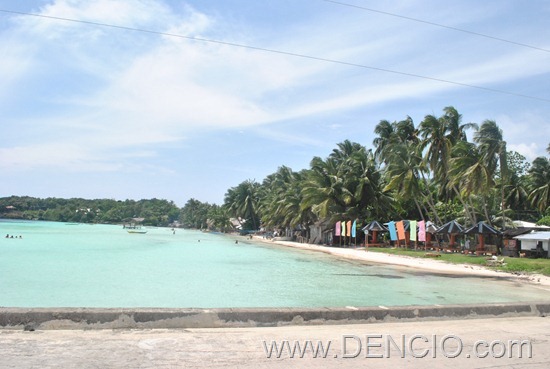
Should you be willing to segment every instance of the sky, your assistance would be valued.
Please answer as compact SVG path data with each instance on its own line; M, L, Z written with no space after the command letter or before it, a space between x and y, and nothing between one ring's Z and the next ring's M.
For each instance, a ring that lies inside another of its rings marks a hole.
M331 1L321 0L0 0L0 196L111 198L119 200L157 198L171 200L181 207L190 199L221 204L227 190L248 179L260 182L284 164L296 171L307 168L313 156L327 157L337 144L347 139L372 148L375 127L381 120L398 121L410 116L417 126L427 114L442 115L444 106L454 106L462 115L464 123L495 120L502 130L509 149L523 154L529 161L544 154L550 140L550 2L543 0L460 0Z

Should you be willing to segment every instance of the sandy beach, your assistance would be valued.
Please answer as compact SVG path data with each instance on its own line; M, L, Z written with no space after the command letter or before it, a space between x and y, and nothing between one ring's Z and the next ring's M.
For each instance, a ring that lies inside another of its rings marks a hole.
M323 252L337 257L372 263L386 264L395 266L425 270L436 273L453 274L466 274L474 276L479 276L505 278L513 279L523 283L528 283L540 286L546 289L550 290L550 277L537 274L520 274L510 273L476 265L460 264L454 264L439 260L430 258L418 258L370 251L366 251L364 247L353 248L333 247L272 239L265 239L256 235L253 240L264 242L264 243L296 248L318 252Z

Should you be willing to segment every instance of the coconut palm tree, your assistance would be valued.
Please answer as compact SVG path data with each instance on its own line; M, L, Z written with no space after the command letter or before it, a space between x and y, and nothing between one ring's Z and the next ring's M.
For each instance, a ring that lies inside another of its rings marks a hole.
M227 208L213 204L208 212L208 223L210 228L216 229L222 232L226 232L228 230L232 228L232 224L230 221L230 216Z
M384 155L386 148L390 145L393 138L395 134L396 127L396 123L391 123L386 120L381 120L376 126L374 132L378 137L373 140L373 144L375 148L375 158L381 162L384 162Z
M254 230L258 229L259 225L259 216L258 212L259 196L259 192L260 184L255 181L248 179L237 186L229 189L226 194L224 200L224 204L229 210L233 216L245 219L247 223L246 226Z
M306 227L314 222L315 218L309 207L302 207L302 196L301 192L304 182L304 178L306 171L298 172L294 172L286 166L281 166L276 173L270 175L262 182L262 190L263 194L260 207L262 215L262 222L266 227L283 228L293 228L300 224Z
M331 158L324 160L319 157L314 157L310 164L310 169L302 189L303 201L303 206L310 207L315 214L321 218L333 217L339 214L344 214L346 205L342 195L343 180L339 175L337 161Z
M419 134L422 139L420 144L425 153L424 159L428 167L432 173L432 178L439 187L439 197L453 198L453 194L462 203L466 215L473 224L475 223L472 211L455 184L449 184L449 162L453 147L459 142L465 141L466 137L465 130L475 126L475 124L461 124L461 115L452 107L446 107L444 110L444 115L438 118L433 115L427 115L419 126ZM433 207L434 200L431 196L427 199L431 201Z
M529 195L532 204L543 214L550 206L550 160L545 157L537 157L533 162L529 171L529 175L531 183L531 191Z
M285 226L284 221L284 215L282 215L280 210L281 204L285 197L293 177L294 173L289 167L281 166L276 172L267 176L263 181L259 191L260 202L259 207L262 217L263 224L268 227Z
M509 183L505 187L505 201L509 208L515 211L527 210L526 206L529 202L529 194L526 186L521 177L515 176L511 176Z
M464 141L458 143L453 147L452 156L449 160L449 184L455 186L460 189L461 194L464 198L468 198L472 195L479 194L486 197L494 185L494 179L493 175L487 166L480 150L475 144ZM488 211L484 205L484 212L487 219L489 219ZM472 212L471 215L475 224L476 223L475 212Z
M447 137L453 145L460 141L467 141L466 130L472 128L477 129L478 125L475 123L471 123L461 124L462 116L453 106L448 106L443 109L444 115L440 118L444 123L447 133Z
M445 178L448 171L448 160L450 156L450 152L452 148L452 144L446 135L446 126L441 120L432 115L427 115L420 124L419 129L422 139L421 148L426 149L425 160L436 179L441 180Z
M481 154L489 171L495 175L498 165L500 165L501 176L507 168L506 154L506 143L503 139L502 131L498 126L494 120L485 120L474 134L474 142L478 143Z
M499 184L501 195L501 212L504 213L505 209L505 194L504 190L508 180L507 158L506 141L504 141L502 131L498 126L494 120L484 120L474 135L474 140L479 146L479 150L486 167L491 176L495 176L498 167L499 171ZM490 222L492 220L486 219Z
M366 150L364 146L358 145L354 151L347 158L340 167L341 172L344 179L344 185L347 207L346 216L351 219L363 219L367 218L373 214L387 216L391 208L392 199L384 189L383 178L374 158L374 154L370 150Z
M280 205L279 211L284 217L284 224L292 228L301 225L308 230L310 225L314 224L317 219L310 206L304 206L303 201L302 189L305 181L305 177L307 173L307 169L294 174L284 196L284 198L279 201Z
M387 178L387 184L384 190L391 191L395 191L398 197L404 200L412 200L416 207L421 218L424 219L424 217L420 202L424 198L425 194L423 194L421 173L425 168L423 163L421 150L419 145L409 145L402 143L393 146L391 151L388 155L388 164L385 170Z
M395 124L396 129L395 130L395 134L399 142L406 143L416 144L419 140L418 135L418 131L415 127L414 123L411 117L407 116L405 119L400 121Z
M302 190L303 200L302 207L308 207L321 218L325 218L334 221L344 217L364 219L369 214L375 212L390 211L391 197L383 191L383 181L375 161L373 154L360 144L343 141L331 154L326 160L316 157L311 162L307 177Z
M508 167L508 182L504 188L505 192L505 202L508 208L512 210L511 216L516 216L517 213L529 210L530 206L528 187L528 175L527 175L530 164L527 162L525 157L515 151L511 151L507 153Z

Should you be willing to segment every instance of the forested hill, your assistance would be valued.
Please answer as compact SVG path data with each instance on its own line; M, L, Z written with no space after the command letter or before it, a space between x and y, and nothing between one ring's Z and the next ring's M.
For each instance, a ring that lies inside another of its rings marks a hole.
M0 198L0 218L38 220L91 223L122 223L132 218L144 218L143 224L154 226L168 226L180 217L180 209L171 201L157 199L141 200L137 201L133 200L118 201L111 199L100 199L90 200L78 198L65 199L57 198L48 198L44 199L29 197L12 196Z

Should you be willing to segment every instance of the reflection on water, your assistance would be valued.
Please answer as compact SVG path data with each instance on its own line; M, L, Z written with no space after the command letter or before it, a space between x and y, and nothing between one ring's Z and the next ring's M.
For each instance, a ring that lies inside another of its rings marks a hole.
M179 229L174 235L168 228L149 228L147 234L129 234L120 227L108 225L76 225L66 226L62 223L0 221L0 233L22 235L22 239L0 239L0 306L47 307L269 307L375 306L477 303L550 300L548 291L504 279L430 274L426 272L339 259L327 254L243 241L235 245L235 237Z

